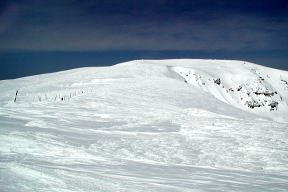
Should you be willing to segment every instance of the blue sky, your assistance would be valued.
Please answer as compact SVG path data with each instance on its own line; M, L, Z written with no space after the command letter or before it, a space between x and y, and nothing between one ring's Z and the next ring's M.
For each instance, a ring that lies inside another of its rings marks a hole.
M282 69L288 70L288 1L284 0L267 1L263 0L240 0L236 1L220 0L216 1L206 0L126 0L49 0L45 1L33 0L1 0L0 5L0 79L14 78L29 75L56 71L84 66L111 65L120 62L133 59L192 58L238 59L251 61L260 64Z

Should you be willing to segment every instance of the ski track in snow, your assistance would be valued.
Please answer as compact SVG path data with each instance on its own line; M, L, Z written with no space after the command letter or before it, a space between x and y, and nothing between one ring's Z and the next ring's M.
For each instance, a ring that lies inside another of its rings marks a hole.
M0 192L45 191L65 192L72 191L82 192L95 191L182 191L288 191L288 124L271 121L236 108L216 99L206 92L189 85L163 66L155 67L128 63L109 68L83 69L31 77L17 80L0 82L1 93L0 98ZM34 100L38 93L47 94L52 93L67 95L75 93L74 96L64 101L58 100ZM12 94L20 86L18 103L11 102ZM55 84L47 82L52 80L59 81ZM21 86L25 87L22 93Z

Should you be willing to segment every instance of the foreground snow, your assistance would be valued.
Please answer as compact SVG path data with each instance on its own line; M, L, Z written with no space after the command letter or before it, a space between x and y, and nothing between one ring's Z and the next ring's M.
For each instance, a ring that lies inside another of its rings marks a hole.
M287 100L288 94L288 72L262 67L254 64L237 61L197 60L164 60L162 61L133 61L109 67L97 68L85 68L0 82L0 191L66 191L209 191L286 191L288 187L288 110ZM19 89L17 101L13 103L15 92ZM273 102L277 102L277 106L271 108ZM251 103L256 105L251 109Z

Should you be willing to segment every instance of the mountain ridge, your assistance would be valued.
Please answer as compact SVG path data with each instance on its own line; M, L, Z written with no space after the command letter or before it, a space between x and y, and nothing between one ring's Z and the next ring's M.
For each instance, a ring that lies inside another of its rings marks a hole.
M288 72L267 67L243 61L231 60L214 60L192 59L170 59L168 60L136 60L122 63L109 67L88 67L28 77L11 80L0 81L0 89L5 90L1 85L17 81L19 85L17 88L12 85L13 89L9 92L10 97L13 97L14 92L19 89L18 101L24 100L29 101L35 101L40 99L35 97L41 97L41 101L46 99L51 101L57 97L56 93L48 99L46 94L51 95L52 92L62 92L67 97L76 96L76 92L83 91L97 85L116 82L115 81L127 78L145 79L166 77L179 80L192 85L194 87L209 93L219 100L242 110L281 122L288 122L288 96ZM31 99L26 98L22 95L32 94L35 89L40 92L40 96L35 96ZM61 99L61 95L57 99Z

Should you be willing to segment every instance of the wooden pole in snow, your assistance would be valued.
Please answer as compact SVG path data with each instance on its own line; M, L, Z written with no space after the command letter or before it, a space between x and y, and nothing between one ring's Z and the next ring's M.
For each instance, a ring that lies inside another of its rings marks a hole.
M19 89L18 91L17 89L16 94L14 100L14 102L16 102Z

